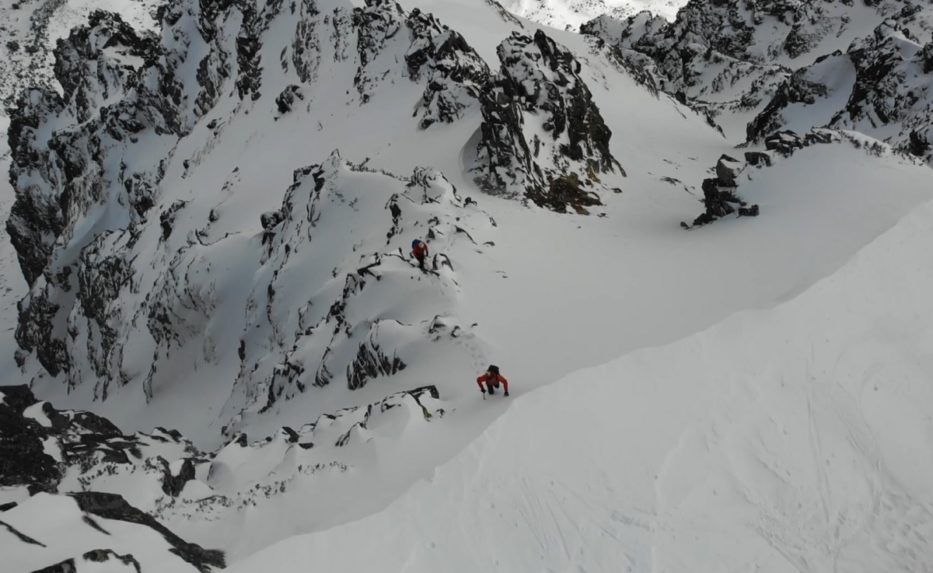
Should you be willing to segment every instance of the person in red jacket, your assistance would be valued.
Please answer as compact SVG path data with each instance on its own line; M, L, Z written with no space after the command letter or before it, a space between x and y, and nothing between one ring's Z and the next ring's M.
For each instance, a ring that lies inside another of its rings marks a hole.
M412 255L417 259L420 270L425 270L424 264L429 252L427 244L418 239L412 240Z
M494 389L498 388L501 384L504 390L504 396L509 396L508 385L507 379L500 375L498 366L490 365L484 374L477 378L477 383L484 394L487 390L489 394L494 394Z

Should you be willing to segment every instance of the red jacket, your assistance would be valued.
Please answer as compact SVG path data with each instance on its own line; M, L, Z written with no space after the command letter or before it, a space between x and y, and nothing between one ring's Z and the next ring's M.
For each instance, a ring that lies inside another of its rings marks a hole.
M489 374L487 373L477 378L477 383L482 390L484 390L483 384L486 383L495 386L499 383L501 383L504 389L504 391L508 392L508 383L507 379L500 375L496 374Z
M428 254L428 247L426 243L420 242L413 248L412 253L415 258L420 259L425 258Z

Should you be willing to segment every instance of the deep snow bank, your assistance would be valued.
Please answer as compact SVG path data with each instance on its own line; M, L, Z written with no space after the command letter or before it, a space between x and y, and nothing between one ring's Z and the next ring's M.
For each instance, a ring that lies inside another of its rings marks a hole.
M235 566L235 571L288 571L296 562L336 570L475 571L620 571L833 570L856 571L926 571L933 567L933 460L931 456L933 376L933 298L933 255L927 247L933 234L933 204L924 205L854 257L846 266L793 300L773 309L739 314L710 329L671 345L637 352L606 365L581 372L520 399L471 446L383 512L366 519L322 533L288 539Z

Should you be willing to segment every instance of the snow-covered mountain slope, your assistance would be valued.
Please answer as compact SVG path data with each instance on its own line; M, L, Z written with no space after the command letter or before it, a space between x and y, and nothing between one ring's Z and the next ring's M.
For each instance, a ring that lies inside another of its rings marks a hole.
M619 318L579 303L597 292L607 302L640 292L620 290L644 261L663 261L669 272L691 272L701 252L719 252L695 241L675 265L651 232L644 233L646 206L670 196L671 209L655 211L672 224L659 234L683 244L676 222L693 219L696 189L709 166L729 147L702 119L665 97L654 97L580 35L552 32L559 42L489 7L463 28L479 47L438 23L459 13L457 2L428 5L442 16L385 2L354 9L337 1L332 8L270 5L254 13L239 5L211 8L182 4L163 14L161 48L115 18L99 14L58 48L58 73L65 95L35 89L21 102L11 132L19 197L8 225L32 290L21 306L18 340L50 375L42 393L56 402L86 408L98 401L121 426L172 425L198 436L223 429L227 436L263 416L262 434L353 403L375 402L388 391L371 380L393 378L400 389L432 383L456 397L461 380L438 380L438 371L472 373L502 354L515 359L514 370L534 385L640 344L673 340L736 309L766 303L838 264L838 258L885 228L860 222L845 248L810 254L813 266L776 267L764 290L756 277L737 277L734 295L711 280L701 293L710 303L655 328L637 297L618 311L646 325L619 341ZM596 234L536 232L532 237L560 236L550 276L527 264L522 235L538 225L575 228L579 223L463 191L478 186L498 195L525 199L556 211L594 209L607 220L586 223ZM600 286L549 300L523 294L617 263L614 245L644 251ZM543 303L551 305L558 328L536 333L558 350L573 329L589 328L593 342L571 359L542 348L527 332ZM904 183L888 201L898 213L919 201L927 172L904 162ZM437 274L420 274L404 256L413 237L426 237L435 249ZM746 252L756 259L773 238L758 226ZM440 343L432 329L439 320L458 339ZM488 301L525 299L505 315ZM783 184L764 170L758 188L779 189ZM694 292L674 280L669 296L676 300ZM636 117L614 102L621 95L643 112ZM493 51L501 69L482 58ZM838 188L818 173L823 189ZM489 36L499 26L505 37Z
M908 90L930 86L930 71L924 71L921 50L933 33L933 8L928 3L909 0L887 0L869 3L822 0L811 2L754 2L693 0L670 23L644 12L623 21L604 15L586 24L580 29L617 49L618 57L648 85L677 95L680 99L711 112L730 136L742 136L749 121L763 122L755 115L783 104L768 102L800 99L812 105L814 98L832 96L821 111L797 114L797 121L818 120L827 114L861 116L866 114L845 107L851 97L853 109L876 103L880 110L869 119L853 117L851 121L836 120L836 124L849 126L860 121L873 125L900 124L901 117L885 115L885 99L897 108L909 108L929 102L926 92L911 96L893 91L899 86ZM853 61L859 62L861 80L856 90L845 78L853 74L843 62L833 68L836 52L849 52ZM884 94L865 103L866 92ZM887 138L898 145L908 139L906 134L901 139ZM811 123L807 127L829 124L829 117L822 123ZM919 60L919 68L911 67L911 59ZM825 79L804 78L825 73Z
M793 129L799 125L825 125L855 130L895 144L917 156L933 160L933 49L933 41L923 45L911 34L908 28L885 23L880 25L870 37L852 43L845 55L837 52L798 71L779 87L776 95L759 116L748 125L749 140L758 139L780 129Z
M58 45L56 71L62 92L40 86L25 93L12 119L11 177L18 194L8 226L29 288L18 315L19 366L6 378L29 385L41 403L105 415L114 429L51 438L38 424L26 423L25 440L37 452L64 452L51 491L116 493L188 542L224 551L233 564L289 536L331 530L335 537L352 530L332 528L377 514L496 423L526 441L528 473L511 468L519 480L536 479L535 446L593 427L580 416L590 404L619 402L622 390L578 389L586 405L569 400L566 420L548 404L549 428L540 442L511 424L541 422L523 405L565 396L547 385L570 373L645 347L672 344L746 309L778 308L836 270L932 195L930 167L903 140L923 125L925 11L893 13L894 1L863 5L797 3L731 30L723 23L757 13L749 3L695 2L673 25L639 16L623 26L641 26L657 53L627 45L615 20L601 19L583 35L544 27L510 13L497 3L470 0L322 1L185 0L162 10L160 35L150 36L103 12ZM774 125L746 143L745 123L767 107L767 97L739 112L700 99L721 89L700 56L681 71L698 83L680 95L654 58L709 46L758 71L796 34L810 38L803 53L769 77L775 92L798 65L835 90L802 105L775 105ZM717 374L670 403L654 398L647 377L638 413L658 435L705 427L700 410L671 419L668 405L698 408L721 395ZM626 437L623 471L610 455L574 472L655 472L670 443L644 441L645 431ZM847 76L818 56L839 48L832 61L866 62L852 118L819 130L830 107L843 104ZM478 395L474 377L494 362L511 381L512 397ZM620 424L597 417L584 455L603 455ZM871 41L878 19L892 13L904 39ZM412 238L425 239L432 253L423 272L408 253ZM66 460L73 436L102 446ZM658 543L658 563L682 558L681 548ZM777 367L796 368L807 358L791 348ZM745 531L744 505L721 528ZM764 483L778 499L792 499L797 488ZM625 490L614 503L642 503L644 490ZM765 531L769 535L799 525L792 515ZM541 569L515 552L512 570ZM876 121L879 101L893 110L884 126ZM4 494L31 503L20 482ZM83 558L82 548L55 555L55 561ZM141 455L119 457L120 444L133 444ZM543 557L559 547L543 531ZM464 488L445 492L444 512ZM40 418L50 407L32 404L30 414ZM705 446L686 443L688 460ZM695 353L674 356L695 365ZM453 465L476 462L464 453ZM780 463L798 463L789 451Z
M643 11L648 11L655 15L670 21L674 19L678 10L687 3L687 0L504 0L501 4L507 10L517 15L553 28L560 29L576 30L583 24L599 16L606 14L619 19L623 19Z
M0 4L0 117L0 172L8 174L10 165L10 155L7 140L8 117L7 110L22 90L33 85L54 85L52 52L58 40L67 37L72 28L85 23L89 14L96 9L104 9L119 13L138 30L152 30L155 26L155 11L160 2L149 0L33 0ZM15 383L20 379L14 363L16 310L16 304L28 291L17 262L16 255L5 228L0 230L0 327L0 382ZM9 178L5 175L0 180L0 219L7 220L15 197Z
M927 571L933 568L933 504L930 415L933 329L929 321L933 262L927 245L933 236L933 204L925 204L838 271L794 299L772 309L739 314L717 326L672 345L637 352L605 365L583 371L520 399L474 443L380 514L330 531L288 539L234 566L232 571L289 571L297 561L332 570L476 571L480 570L693 571L757 570Z
M16 506L37 507L30 496L39 493L102 493L118 496L134 510L149 515L174 533L213 547L223 547L232 558L247 555L297 531L316 530L367 515L399 494L394 482L403 477L404 483L431 470L417 450L431 444L426 438L446 431L446 405L433 385L393 394L374 404L327 413L296 428L282 427L273 435L257 440L240 433L217 451L201 451L177 431L161 428L145 433L124 434L107 420L88 412L55 409L51 403L37 400L25 386L5 386L0 393L0 422L5 440L0 443L0 512ZM406 464L394 469L379 461L386 456L397 457ZM276 519L278 514L300 510L286 519Z
M84 24L89 14L96 10L104 10L119 13L136 29L149 30L155 27L155 12L161 0L23 0L15 2L5 2L0 8L0 31L4 40L0 44L0 102L4 108L13 103L21 90L30 85L50 85L54 83L53 70L54 59L52 52L58 40L67 37L73 27Z
M222 569L225 563L222 552L209 550L183 540L145 513L133 507L116 495L96 493L76 493L69 496L39 493L20 504L0 512L0 543L4 548L4 567L11 571L60 572L101 572L137 573L150 570L171 573L208 573Z

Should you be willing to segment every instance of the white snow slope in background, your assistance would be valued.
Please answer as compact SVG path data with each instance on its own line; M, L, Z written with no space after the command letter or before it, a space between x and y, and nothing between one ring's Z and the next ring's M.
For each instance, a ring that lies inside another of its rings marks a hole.
M649 11L668 20L673 21L679 9L686 4L688 0L504 0L500 3L512 13L528 19L554 28L576 30L579 26L592 19L603 14L609 14L617 18L622 19L642 11Z
M296 563L331 571L651 571L655 572L792 571L930 571L933 567L933 425L928 409L933 400L933 299L928 295L933 284L933 204L926 204L836 272L795 299L772 309L739 314L708 330L668 346L639 351L611 363L580 372L518 400L467 449L378 515L325 532L286 540L235 566L232 571L292 571Z

